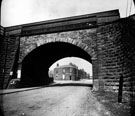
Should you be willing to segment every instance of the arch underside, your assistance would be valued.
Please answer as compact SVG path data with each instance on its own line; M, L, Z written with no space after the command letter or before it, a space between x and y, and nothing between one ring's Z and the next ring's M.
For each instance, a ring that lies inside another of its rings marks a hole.
M49 84L49 80L48 73L49 68L52 64L58 60L59 60L66 57L79 57L84 59L91 63L91 56L81 48L72 44L67 43L63 42L52 42L40 46L35 49L31 52L23 59L22 64L22 70L21 83L22 87L39 86L47 84Z

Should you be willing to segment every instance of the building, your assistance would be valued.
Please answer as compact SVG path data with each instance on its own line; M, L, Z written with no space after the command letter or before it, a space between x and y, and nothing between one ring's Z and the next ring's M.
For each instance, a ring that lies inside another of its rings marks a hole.
M78 76L78 67L75 65L71 63L67 65L61 65L60 67L58 63L55 69L54 67L54 76L53 76L55 80L79 80L80 78Z
M85 69L80 69L78 72L78 77L79 75L80 79L85 79L86 78L86 74L88 74L83 70Z
M53 76L54 80L73 80L88 79L89 78L88 75L84 70L85 69L78 69L78 67L74 64L70 63L67 65L61 65L60 67L58 63L55 69L54 67Z

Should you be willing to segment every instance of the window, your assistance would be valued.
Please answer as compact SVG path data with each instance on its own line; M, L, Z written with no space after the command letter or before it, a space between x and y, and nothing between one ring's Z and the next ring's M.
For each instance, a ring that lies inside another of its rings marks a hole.
M56 70L56 75L58 72L58 70Z
M65 69L63 69L63 73L65 73Z

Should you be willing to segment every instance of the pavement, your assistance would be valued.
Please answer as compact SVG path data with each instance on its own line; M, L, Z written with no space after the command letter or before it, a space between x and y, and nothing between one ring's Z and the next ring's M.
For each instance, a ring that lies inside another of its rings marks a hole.
M10 89L4 89L0 90L0 95L9 94L19 92L27 91L35 89L39 89L45 87L54 86L60 84L67 84L65 83L69 84L67 83L72 83L72 82L77 84L78 83L79 85L78 81L72 81L68 80L70 81L55 80L54 82L48 85L41 86L35 87L22 88ZM84 83L82 84L89 84L87 85L91 84L91 86L93 82L91 81L93 80L84 80L86 79L80 81Z
M33 87L23 88L9 89L4 89L0 90L0 95L9 94L20 92L27 91L31 90L38 89L45 87L48 87L54 85L56 83L51 83L53 84L43 86Z

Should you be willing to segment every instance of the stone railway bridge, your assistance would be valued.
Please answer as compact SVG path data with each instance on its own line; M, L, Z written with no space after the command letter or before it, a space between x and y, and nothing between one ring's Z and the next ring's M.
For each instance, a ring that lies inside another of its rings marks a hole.
M64 18L46 21L9 27L1 27L0 52L0 82L1 88L6 88L9 81L13 77L16 77L16 73L18 69L18 65L22 64L21 65L21 82L23 87L36 86L48 84L49 80L48 75L48 70L51 65L56 61L62 58L67 57L73 56L82 58L93 64L93 87L96 89L113 90L118 91L119 79L121 74L123 75L124 83L123 88L124 92L128 94L132 99L135 95L134 93L135 89L135 17L134 15L130 17L122 19L120 18L118 10L113 10L111 11L97 13L78 16ZM13 76L10 76L10 72L13 72Z

